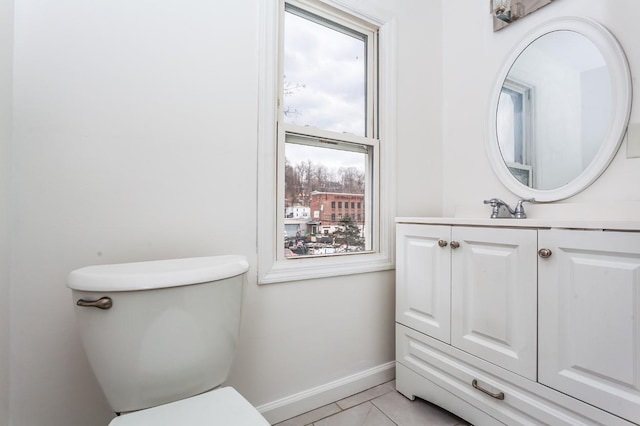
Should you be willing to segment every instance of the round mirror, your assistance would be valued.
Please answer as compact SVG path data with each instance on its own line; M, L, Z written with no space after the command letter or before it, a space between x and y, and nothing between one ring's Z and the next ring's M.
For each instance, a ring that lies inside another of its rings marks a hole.
M538 201L553 201L569 197L581 191L593 182L606 168L615 155L626 131L631 105L631 77L624 52L611 33L597 23L583 18L563 18L549 21L532 32L510 54L500 72L492 94L487 123L487 149L494 171L509 190L523 198L534 198Z

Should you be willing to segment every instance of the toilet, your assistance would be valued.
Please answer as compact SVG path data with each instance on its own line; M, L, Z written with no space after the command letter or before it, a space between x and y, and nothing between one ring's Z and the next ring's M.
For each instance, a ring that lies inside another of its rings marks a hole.
M248 268L247 258L241 256L230 255L91 266L71 271L67 285L72 291L76 319L82 343L91 367L113 411L120 415L111 421L110 426L170 425L199 426L261 426L269 424L250 403L231 387L218 388L226 379L235 355L240 322L243 280Z

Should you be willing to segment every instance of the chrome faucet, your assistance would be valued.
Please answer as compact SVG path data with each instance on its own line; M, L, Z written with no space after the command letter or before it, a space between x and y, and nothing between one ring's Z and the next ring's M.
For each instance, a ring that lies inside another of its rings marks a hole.
M515 208L513 209L505 202L497 198L493 198L488 200L484 200L484 204L490 204L492 208L491 218L507 218L524 219L527 217L524 209L523 202L535 202L535 198L527 199L520 199L517 203Z

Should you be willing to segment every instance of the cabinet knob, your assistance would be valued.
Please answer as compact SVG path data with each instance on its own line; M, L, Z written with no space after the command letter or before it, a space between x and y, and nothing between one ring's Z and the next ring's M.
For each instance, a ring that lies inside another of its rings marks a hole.
M538 251L538 255L542 258L548 258L552 255L552 251L551 250L546 248L543 248Z
M460 243L456 241L451 241L451 247L452 249L456 249L460 247Z
M448 244L448 242L444 240L439 240L438 243L439 247L443 247L443 248L447 246Z

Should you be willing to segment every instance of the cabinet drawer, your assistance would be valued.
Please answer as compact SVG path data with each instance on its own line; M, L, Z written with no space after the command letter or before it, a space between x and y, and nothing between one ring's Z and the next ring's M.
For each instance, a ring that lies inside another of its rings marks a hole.
M615 416L554 391L452 347L399 324L396 326L396 356L399 363L498 420L509 425L621 425L632 425Z

